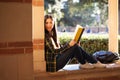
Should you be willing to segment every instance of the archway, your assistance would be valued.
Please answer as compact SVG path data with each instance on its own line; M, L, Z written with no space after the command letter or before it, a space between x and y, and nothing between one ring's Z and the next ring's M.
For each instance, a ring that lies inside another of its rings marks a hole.
M33 58L34 64L34 70L45 71L45 67L44 52L44 21L43 23L44 19L44 0L33 0L32 3L32 14L33 20L32 18L33 24L33 38L34 52L34 56L33 54L34 60ZM109 2L109 20L108 24L109 28L109 51L118 52L118 0L111 0L107 1Z

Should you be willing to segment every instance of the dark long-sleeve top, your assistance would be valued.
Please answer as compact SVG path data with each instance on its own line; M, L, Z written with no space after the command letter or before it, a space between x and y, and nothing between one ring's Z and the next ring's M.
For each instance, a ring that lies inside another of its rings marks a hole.
M56 56L59 54L61 54L70 47L68 43L64 44L66 45L60 46L60 48L59 49L55 49L51 39L53 37L50 37L46 36L45 39L45 53L46 67L46 71L49 72L56 72Z

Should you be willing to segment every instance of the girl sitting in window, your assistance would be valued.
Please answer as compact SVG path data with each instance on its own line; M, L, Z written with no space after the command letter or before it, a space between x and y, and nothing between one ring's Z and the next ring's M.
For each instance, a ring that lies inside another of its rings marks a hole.
M106 67L105 64L103 64L96 60L82 49L79 44L78 44L73 40L72 40L64 45L63 46L58 43L58 41L56 29L54 21L52 16L50 15L45 15L44 19L45 33L45 53L46 67L46 71L49 72L55 72L61 69L66 65L68 61L74 57L78 60L80 64L80 68L93 68L97 67L102 68Z

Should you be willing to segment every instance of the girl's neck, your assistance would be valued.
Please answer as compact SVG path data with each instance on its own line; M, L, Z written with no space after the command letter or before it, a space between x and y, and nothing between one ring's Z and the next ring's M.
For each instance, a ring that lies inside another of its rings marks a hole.
M53 36L53 32L51 31L50 30L49 35L52 37Z

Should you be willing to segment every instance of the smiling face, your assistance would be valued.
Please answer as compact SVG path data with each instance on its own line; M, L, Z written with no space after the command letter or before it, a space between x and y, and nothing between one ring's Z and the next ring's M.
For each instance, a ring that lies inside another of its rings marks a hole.
M47 18L49 19L46 19L45 24L45 29L49 32L51 32L53 28L53 26L54 24L52 19L51 18Z

